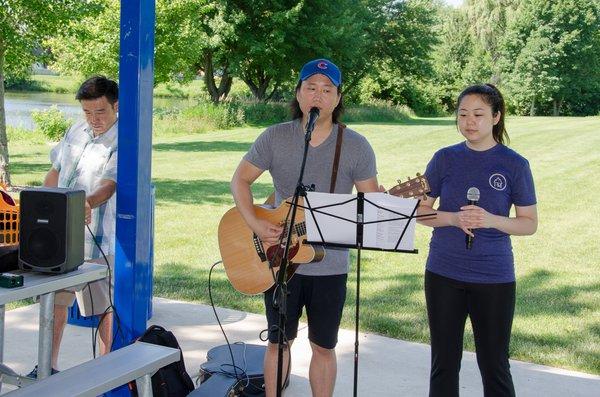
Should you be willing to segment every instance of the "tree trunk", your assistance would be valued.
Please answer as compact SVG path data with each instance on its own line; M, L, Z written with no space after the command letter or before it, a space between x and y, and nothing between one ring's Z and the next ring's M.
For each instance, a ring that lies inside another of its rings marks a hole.
M562 104L562 99L554 99L553 102L553 116L560 116Z
M265 101L270 101L279 88L279 84L275 84L275 85L270 94L266 96Z
M7 136L6 119L4 102L5 98L4 83L4 64L5 48L0 42L0 182L7 186L7 187L11 185L9 166L8 137Z
M228 67L226 64L223 69L223 74L217 88L215 79L212 52L208 51L205 55L203 68L204 72L204 80L206 88L210 96L212 102L216 104L227 97L232 85L232 77L228 72Z
M534 117L536 113L535 102L535 98L532 98L530 108L529 116Z
M254 97L259 101L265 101L269 99L273 95L274 91L269 95L266 94L268 88L272 78L266 76L265 72L258 72L256 78L256 83L248 73L243 76L244 81L250 89Z
M226 65L223 69L223 73L220 81L218 91L220 100L224 100L227 96L231 89L233 78L229 73L228 71L228 67Z

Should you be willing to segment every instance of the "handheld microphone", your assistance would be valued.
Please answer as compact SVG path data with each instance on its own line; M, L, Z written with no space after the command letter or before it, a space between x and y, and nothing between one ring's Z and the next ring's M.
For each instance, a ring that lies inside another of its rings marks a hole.
M478 201L480 198L480 192L478 188L474 187L470 187L467 192L467 201L468 205L477 205ZM467 234L465 237L466 249L469 250L472 248L473 241L473 237Z
M309 115L307 123L305 128L306 130L306 139L309 140L312 132L314 128L316 122L319 117L320 112L319 108L316 107L312 107L309 112Z

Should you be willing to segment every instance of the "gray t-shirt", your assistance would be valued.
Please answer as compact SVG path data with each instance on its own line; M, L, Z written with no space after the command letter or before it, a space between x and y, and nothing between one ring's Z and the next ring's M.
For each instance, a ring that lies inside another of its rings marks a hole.
M278 207L282 201L293 196L299 176L304 147L304 130L301 124L301 119L268 127L256 140L244 159L263 170L268 170L272 177L275 189L275 203ZM346 128L344 132L336 183L335 193L351 193L355 182L369 179L377 175L375 156L373 150L365 137L350 129ZM314 183L316 192L329 192L338 130L338 125L334 124L331 133L326 140L316 147L309 146L303 182L306 186ZM296 273L307 275L334 275L347 273L349 268L349 254L348 249L327 248L325 258L320 262L300 265Z

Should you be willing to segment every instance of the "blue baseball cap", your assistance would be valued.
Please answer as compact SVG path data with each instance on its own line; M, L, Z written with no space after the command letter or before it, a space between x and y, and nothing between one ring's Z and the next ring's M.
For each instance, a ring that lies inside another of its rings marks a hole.
M328 77L334 85L338 88L342 81L341 73L339 69L335 64L330 61L326 59L317 59L309 62L305 64L302 68L300 72L300 81L304 81L313 75L318 74L322 74Z

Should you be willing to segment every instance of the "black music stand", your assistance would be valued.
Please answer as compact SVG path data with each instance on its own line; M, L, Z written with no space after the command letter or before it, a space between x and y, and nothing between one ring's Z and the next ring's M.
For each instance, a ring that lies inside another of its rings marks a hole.
M382 206L366 198L364 193L360 192L355 196L349 198L346 194L341 202L314 207L310 205L310 194L326 194L324 193L314 193L308 192L305 196L305 206L297 205L305 210L305 218L307 222L307 230L310 224L308 220L308 214L309 212L320 237L319 241L306 241L306 243L313 245L321 245L327 247L333 247L355 249L357 250L357 277L356 298L355 331L354 374L354 387L353 396L357 397L358 357L359 343L358 338L359 328L360 298L360 269L361 253L362 249L371 250L393 252L410 253L415 254L419 251L415 249L401 249L399 248L408 230L410 223L421 217L431 217L431 214L416 215L420 200L415 200L415 204L409 214L405 214ZM367 225L394 221L404 221L405 223L393 248L378 248L374 246L364 247L364 226ZM315 213L338 219L356 225L356 241L351 244L337 243L327 242L323 236L323 232L317 220ZM379 209L390 213L395 217L379 220L365 220L365 203ZM326 210L351 203L356 200L356 211L355 218L353 219L327 212ZM332 196L341 196L343 195L329 194Z

